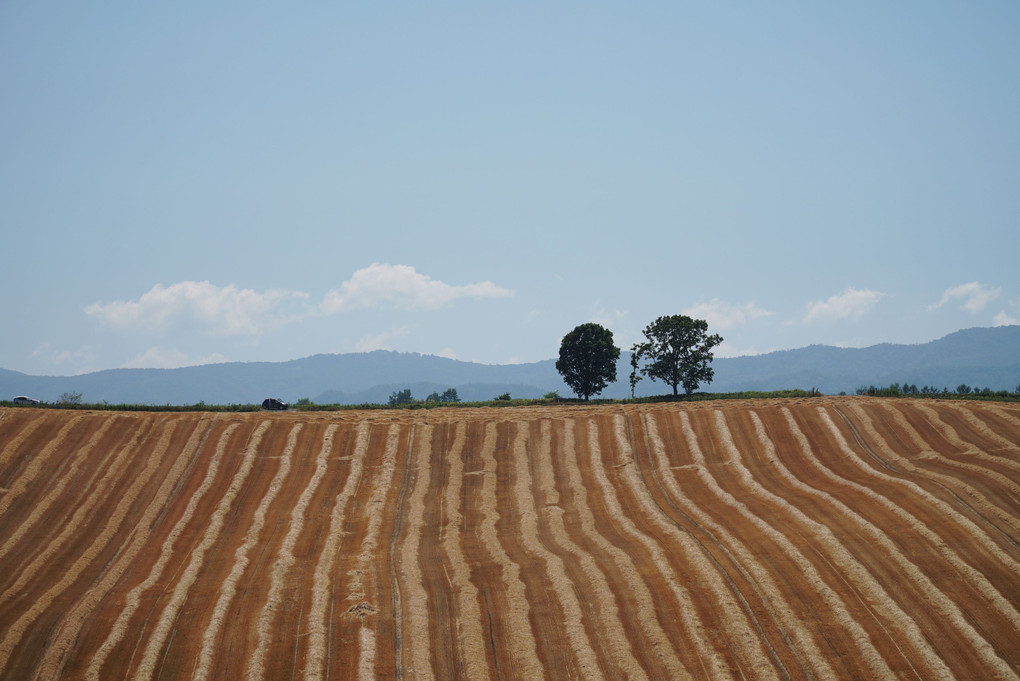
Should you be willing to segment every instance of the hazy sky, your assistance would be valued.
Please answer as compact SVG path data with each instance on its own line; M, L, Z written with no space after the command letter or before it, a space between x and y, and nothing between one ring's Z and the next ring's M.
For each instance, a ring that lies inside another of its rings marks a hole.
M821 344L925 343L960 328L1020 323L1020 2L685 3L389 3L112 2L0 3L0 367L38 374L69 374L114 367L168 367L216 361L288 360L318 353L394 349L495 364L555 358L562 336L579 323L599 321L628 349L659 315L683 313L706 319L726 339L716 354L726 356Z

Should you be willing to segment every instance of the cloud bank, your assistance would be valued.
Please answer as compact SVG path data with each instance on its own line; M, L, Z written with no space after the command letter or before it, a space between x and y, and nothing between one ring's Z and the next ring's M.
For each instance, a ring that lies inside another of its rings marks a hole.
M496 286L493 282L486 281L458 286L448 284L419 273L411 266L374 263L367 267L356 271L349 280L342 283L339 289L328 292L319 307L322 314L333 314L354 309L378 307L384 304L403 309L436 309L462 298L498 298L514 296L514 291Z
M848 319L855 320L860 318L874 307L886 294L868 289L859 290L853 287L849 287L839 294L834 295L823 301L813 301L808 304L804 319L804 324L827 323Z
M288 305L308 298L306 293L272 289L260 293L251 289L240 289L233 285L221 287L206 281L185 281L167 286L157 284L136 300L95 303L84 308L87 314L115 328L165 331L172 326L197 326L206 332L216 335L255 335L289 321L287 311Z
M195 329L211 335L255 336L314 315L332 315L359 309L389 307L407 310L429 310L444 307L459 299L503 298L513 296L515 292L486 281L457 286L448 284L419 273L412 266L375 263L357 271L337 289L329 291L317 305L309 304L311 296L306 292L272 289L260 292L252 289L242 289L233 285L219 286L207 281L185 281L169 285L157 284L137 299L94 303L85 307L86 314L116 329L165 332L173 328ZM185 360L178 357L143 357L138 361L172 364Z
M973 281L946 290L939 302L929 306L930 310L938 309L951 302L962 301L960 307L968 312L977 313L985 309L989 303L998 297L1001 293L1001 289Z
M733 304L716 299L687 308L682 313L697 319L703 319L707 321L711 330L725 330L740 326L755 319L771 316L772 312L759 307L753 301L742 304Z

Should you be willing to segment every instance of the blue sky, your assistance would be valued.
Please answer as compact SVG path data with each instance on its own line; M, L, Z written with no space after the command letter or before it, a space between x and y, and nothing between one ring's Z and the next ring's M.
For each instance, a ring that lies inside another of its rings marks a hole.
M686 313L705 319L725 340L718 357L822 344L924 343L961 328L1020 323L1020 8L1017 2L685 3L176 3L102 2L0 4L0 314L4 320L0 367L38 374L71 374L116 367L168 367L217 361L281 361L319 353L393 349L495 364L555 358L561 337L580 322L599 321L628 349L659 315Z

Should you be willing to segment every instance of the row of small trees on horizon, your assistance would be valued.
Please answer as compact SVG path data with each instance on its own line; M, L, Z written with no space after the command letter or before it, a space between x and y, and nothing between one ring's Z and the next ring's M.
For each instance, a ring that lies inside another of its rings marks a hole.
M441 394L437 392L433 392L425 398L424 402L447 403L457 403L461 401L455 388L449 388ZM410 388L392 392L388 399L388 404L392 406L414 404L416 401L412 396Z
M916 384L904 383L893 383L888 386L882 387L877 387L873 385L857 387L856 394L860 395L892 397L904 395L921 395L936 396L955 395L998 396L1020 395L1020 385L1016 386L1012 394L1005 390L995 391L988 387L981 388L968 386L966 383L958 385L954 391L945 386L941 388L925 385L919 388Z
M715 375L710 363L713 359L712 349L724 340L717 334L709 334L707 321L683 315L659 316L642 331L646 340L632 345L630 382L632 399L637 384L645 375L652 381L659 380L670 386L674 397L678 396L680 386L689 397L703 383L710 383ZM591 322L577 326L562 338L556 368L564 381L578 396L586 401L617 380L616 364L622 351L614 344L612 332L598 323Z

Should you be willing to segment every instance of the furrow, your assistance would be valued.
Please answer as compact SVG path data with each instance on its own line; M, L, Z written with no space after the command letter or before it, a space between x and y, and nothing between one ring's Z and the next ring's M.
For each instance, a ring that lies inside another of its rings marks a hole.
M842 570L862 584L870 606L881 610L885 619L894 622L926 665L925 679L953 679L953 674L935 651L914 619L907 614L869 572L860 568L859 563L850 558L842 557L843 550L837 548L833 551ZM933 594L939 591L916 565L908 559L884 532L831 494L807 485L789 471L773 453L774 447L757 413L751 412L758 436L765 446L775 470L794 487L812 496L823 500L839 511L840 515L854 523L858 530L883 549L910 580L917 584L921 593ZM794 419L789 409L784 407L782 411L790 430L809 466L826 479L844 486L856 486L856 484L840 478L822 464L815 455L809 441ZM858 487L857 491L868 493L867 488ZM830 532L823 528L822 532Z
M19 541L46 516L71 482L75 482L78 489L82 490L91 488L93 480L88 480L83 484L76 479L81 465L89 461L92 452L98 443L115 423L115 418L106 419L82 448L74 452L74 458L64 473L59 478L44 498L34 505L30 514L18 524L14 531L4 542L0 549L0 560L9 553L14 546ZM94 476L98 475L108 467L104 464L97 467ZM111 450L108 455L112 457L115 451Z
M374 615L382 608L382 596L375 569L380 559L378 548L382 537L381 528L387 515L386 510L397 467L397 456L400 440L401 425L395 422L389 426L385 448L374 486L364 511L369 518L355 567L347 573L348 579L346 600L355 602L354 608L371 608ZM359 648L359 680L374 678L376 639L376 616L360 616L359 620L359 642L370 642L370 649L361 644ZM369 670L369 677L364 674Z
M128 547L119 554L116 560L98 583L89 589L64 619L53 642L47 649L36 678L49 681L60 677L68 654L77 641L86 620L92 613L101 599L110 593L141 551L151 534L154 523L167 504L171 494L194 459L211 428L211 422L203 418L196 426L180 454L174 461L163 481L136 524ZM160 458L161 454L155 452L154 457Z
M556 457L563 462L572 499L584 539L611 557L624 578L638 606L635 614L645 636L651 643L652 652L668 670L671 679L691 679L691 674L678 657L673 644L663 629L655 610L655 598L629 554L606 539L598 530L598 524L587 500L588 493L580 472L574 440L574 428L572 423L563 432L562 456ZM539 489L544 495L546 506L544 517L557 541L578 560L586 577L596 592L606 634L614 659L625 659L634 653L624 645L626 638L624 622L608 581L592 555L571 540L566 530L562 510L557 507L559 496L553 486L554 474L550 457L542 456L538 458L539 476ZM542 423L543 439L548 438L549 422ZM542 452L548 451L551 447L542 445Z
M498 539L496 524L500 515L497 509L497 464L494 455L496 444L496 423L487 421L480 455L482 466L480 538L491 559L501 567L503 587L508 603L508 644L515 667L510 677L529 679L543 678L542 665L538 657L536 639L530 620L530 606L520 574L520 566L512 560Z
M464 521L460 508L464 484L464 465L463 456L466 424L457 424L452 447L446 455L450 467L447 486L444 491L443 504L446 520L442 532L442 543L443 549L453 569L452 581L457 603L456 629L460 654L465 678L473 681L488 678L489 671L486 665L486 638L482 629L482 617L478 604L478 589L471 580L471 574L461 543Z
M326 473L335 435L339 425L333 422L326 430L316 461L316 468L291 512L288 532L283 541L272 569L269 593L260 615L256 632L256 644L247 668L247 680L252 681L261 681L265 676L265 662L273 637L272 627L277 613L280 608L287 575L296 562L294 548L305 524L305 516L312 498Z
M786 535L752 512L747 505L724 492L729 497L726 501L763 533L782 547L784 551L798 566L803 577L836 618L848 631L869 671L870 678L892 678L894 674L865 631L849 612L844 601L825 581L817 569L789 539ZM827 528L811 520L791 503L763 488L750 473L742 454L736 446L722 411L714 410L715 426L736 474L750 494L787 512L814 532L816 539L822 539L831 549L835 542ZM809 634L795 627L795 622L786 622L788 611L783 607L784 624L793 631L799 647L807 653L814 672L821 678L832 678L834 672Z
M585 618L575 590L561 558L544 547L538 539L538 523L534 495L534 485L529 466L529 445L526 424L516 423L512 446L512 457L514 464L513 493L520 521L521 540L525 548L543 562L545 573L563 613L563 624L582 678L596 680L605 678L595 652L587 636L583 622ZM623 638L617 647L615 661L627 677L633 679L648 679L647 675L634 658L632 653L623 643L627 640ZM544 451L541 458L547 458Z
M162 463L161 456L168 446L171 434L177 421L165 423L156 450L138 476L124 492L99 533L83 552L61 576L60 580L34 601L29 609L8 629L0 647L0 672L4 668L29 625L47 609L52 602L80 577L83 572L93 565L98 555L105 550L139 494ZM112 469L116 467L118 475L126 460L128 454L134 452L134 439L122 452ZM70 523L66 529L71 533L76 532L84 518L77 518L75 522Z
M380 537L380 529L385 516L385 509L396 468L400 431L400 424L391 424L388 431L386 444L376 481L364 511L368 519L365 539L361 544L355 568L348 573L350 581L347 587L346 601L362 601L369 597L375 595L376 587L369 567L375 560Z
M2 449L0 449L0 467L7 465L9 461L15 457L18 450L29 437L44 424L45 420L42 418L34 418L20 428L14 436L9 439L5 438L5 443ZM8 412L4 411L5 417Z
M949 403L941 405L961 415L968 424L984 436L998 444L1002 448L1015 454L1020 450L1020 442L1011 440L993 431L989 425L977 415L975 407L969 404L966 406ZM927 414L933 416L937 424L944 424L948 426L937 414L935 410L925 405L917 405ZM1012 418L996 407L988 406L989 410L1004 416L1008 419ZM1020 462L1004 459L1015 470L1020 470ZM955 430L950 428L955 440L962 442ZM965 447L969 452L975 449L972 445L964 442ZM997 461L1003 461L1003 457L992 457L988 457ZM1013 419L1015 424L1020 428L1020 421Z
M79 415L67 421L36 455L31 457L30 461L21 474L17 476L0 497L0 518L4 515L14 501L19 497L31 486L42 471L49 470L52 466L50 460L56 452L61 450L61 446L71 430L83 420L84 416Z
M192 678L196 681L205 681L213 672L212 667L218 641L228 610L237 592L237 586L250 562L249 553L259 544L266 517L270 506L276 498L290 472L291 464L299 433L303 427L303 423L296 423L290 430L285 448L280 457L280 465L267 490L257 507L243 543L235 552L235 559L230 573L222 584L210 621L202 637L202 644Z
M984 407L993 413L997 414L1013 426L1015 430L1020 430L1020 418L1010 410L998 405L988 404ZM1007 439L1006 441L1010 443L1010 449L1013 450L1020 446L1020 442L1014 442ZM1016 465L1020 465L1016 462L1011 460L1010 463Z
M224 454L230 436L240 425L235 423L229 425L222 434L202 484L191 497L183 514L165 539L158 559L152 567L146 579L127 593L124 608L110 629L109 634L92 658L86 671L86 680L97 681L101 678L100 672L109 654L123 639L127 632L129 620L137 610L140 602L141 594L156 585L162 578L163 572L173 552L175 543L191 520L198 505L212 485L216 477L220 461Z
M330 627L327 617L332 607L332 577L341 539L341 535L351 499L360 484L369 442L370 430L368 421L362 421L358 426L354 451L350 459L351 467L343 487L334 500L326 542L317 560L312 589L312 600L308 621L308 649L303 677L308 681L325 678L327 658L329 647L328 635Z
M959 489L968 500L980 507L983 512L995 518L1012 529L1016 536L1020 536L1020 521L1007 511L990 501L987 497L972 486L955 477L917 466L908 458L901 455L887 446L883 450L900 468L928 478L941 481L947 486ZM935 461L949 467L967 471L992 480L1013 493L1014 497L1020 498L1020 486L1004 475L986 467L961 461L944 456L933 450L909 422L902 412L888 403L882 403L880 407L888 413L919 450L920 455L924 458ZM941 421L933 410L921 406L921 410L925 412L933 424L940 429L944 426L946 435L951 434L954 446L958 441L969 455L979 459L988 455L962 441L951 426Z
M952 444L962 450L969 456L988 463L1008 468L1020 476L1020 462L1001 456L995 456L987 453L962 439L956 429L942 419L937 410L925 405L917 403L916 408L927 416L930 423ZM959 413L977 430L985 436L998 444L1004 449L1015 452L1020 451L1020 444L1012 442L994 432L987 424L976 417L970 410L953 405L949 407ZM1010 480L1010 488L1016 494L1018 486ZM1008 480L1005 476L1000 476Z
M226 521L226 517L253 467L261 440L272 421L264 420L258 426L244 449L242 461L229 486L209 520L201 542L192 553L188 566L178 581L169 599L154 627L137 670L132 676L138 679L150 679L154 676L183 605L204 564L205 554L217 541Z
M83 525L94 518L92 509L106 500L104 494L108 486L116 483L122 470L129 462L125 453L134 449L146 431L137 428L128 442L118 447L112 447L104 453L100 465L96 466L87 480L79 482L75 490L84 496L80 504L71 503L67 505L74 510L64 522L49 527L39 536L35 537L35 545L20 559L29 561L14 574L15 581L0 593L0 605L24 590L25 584L39 576L43 567L50 565L53 555L59 551L68 540L77 537ZM40 500L39 506L49 508L55 505L64 486L58 484ZM48 531L57 532L56 536L43 543ZM70 476L61 475L59 479L65 481L71 480ZM16 531L11 537L24 533Z
M425 495L431 483L431 470L432 426L426 425L419 433L418 446L414 447L415 460L411 467L415 474L409 500L407 538L400 550L399 570L404 587L400 590L407 593L407 640L411 641L408 651L408 663L402 665L406 678L414 680L430 680L435 678L431 658L428 597L424 584L421 568L419 564L421 541L425 523ZM395 627L404 626L403 622L396 622Z
M929 493L916 483L870 469L872 475L884 480L891 481L914 492L951 520L966 529L969 536L1014 575L1020 578L1020 565L1010 556L981 528L974 522L942 500ZM947 542L938 537L936 545L950 563L967 577L976 590L980 592L998 611L1012 623L1016 631L1020 632L1020 614L987 579L984 575L961 558L957 552L950 549ZM899 456L878 433L868 415L856 405L851 405L850 409L855 413L865 430L876 443L885 455L899 463ZM968 486L962 485L971 490L965 493L976 498L982 496ZM935 533L928 530L934 543L936 537ZM950 482L959 482L953 477Z
M786 636L792 636L790 649L800 658L805 657L812 673L820 678L831 678L836 674L809 631L805 622L800 621L767 569L746 545L685 495L677 482L675 472L671 470L664 443L658 431L655 419L646 414L645 423L660 476L674 500L684 512L721 542L740 560L740 564L753 578L753 582L761 592L761 601L775 622L781 626ZM679 416L688 450L694 462L693 470L702 484L724 506L735 510L760 532L782 546L787 555L795 562L815 589L819 589L820 579L812 566L806 566L803 556L772 528L755 515L741 502L722 488L708 466L687 413L681 412ZM887 670L872 669L881 677L888 676ZM730 451L730 457L736 460L739 456Z
M630 539L644 547L673 597L688 634L686 638L693 644L711 679L720 679L749 674L758 679L779 679L779 674L763 647L763 643L748 621L746 614L717 571L691 539L663 518L663 514L635 469L635 464L621 417L614 417L614 432L618 452L615 467L631 495L641 507L644 518L670 537L680 548L683 560L713 594L720 618L725 624L727 632L737 643L732 651L742 668L733 671L718 649L707 644L716 637L707 630L698 613L692 596L673 570L662 546L650 536L642 531L624 510L615 488L608 477L602 457L597 424L594 418L588 421L590 468L600 489L610 516Z
M975 654L986 666L996 679L1020 679L1013 671L996 653L987 640L979 634L961 612L958 606L933 585L929 593L930 603L944 619L952 624L970 644ZM918 533L925 537L954 568L974 582L987 582L982 575L960 559L948 546L944 540L933 532L922 522L884 496L862 485L845 480L843 482L857 488L904 520ZM910 490L930 504L940 508L950 519L957 513L915 484L877 471L865 463L849 445L824 407L817 407L826 426L833 435L840 449L857 468L871 477L901 485ZM988 585L994 603L1001 595ZM1007 610L1013 609L1007 602Z

